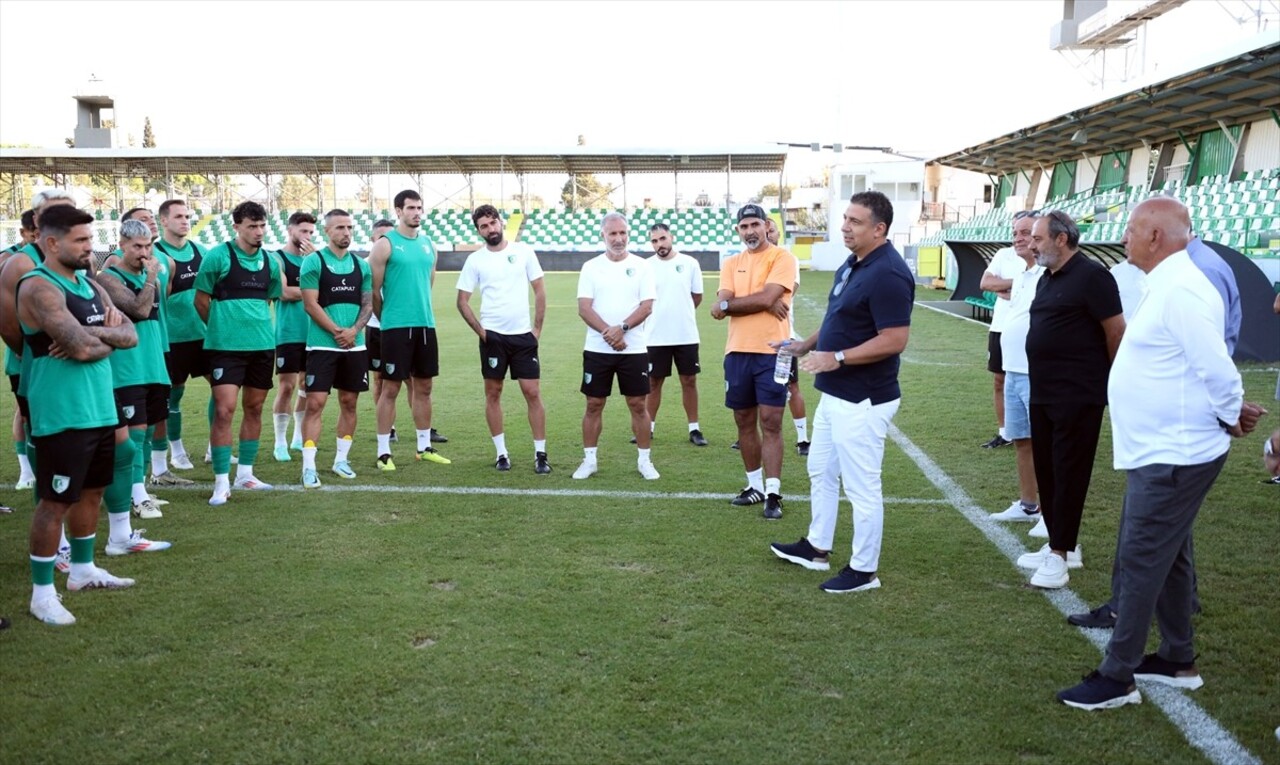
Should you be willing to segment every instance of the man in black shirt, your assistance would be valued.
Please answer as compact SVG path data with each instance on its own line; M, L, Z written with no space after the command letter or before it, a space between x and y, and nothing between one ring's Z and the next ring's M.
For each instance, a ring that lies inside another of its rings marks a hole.
M1078 252L1079 232L1073 220L1061 211L1052 211L1037 219L1032 230L1032 248L1038 263L1047 269L1036 286L1026 344L1030 382L1030 414L1034 465L1041 498L1041 508L1049 533L1049 542L1037 551L1020 556L1018 566L1034 570L1031 585L1055 590L1068 584L1068 568L1082 565L1077 539L1107 397L1108 373L1125 328L1117 284L1106 268Z

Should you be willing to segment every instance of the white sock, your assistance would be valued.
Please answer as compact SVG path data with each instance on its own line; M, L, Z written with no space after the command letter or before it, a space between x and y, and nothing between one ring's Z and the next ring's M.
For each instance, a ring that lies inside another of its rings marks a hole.
M416 431L417 451L423 451L431 447L430 429L417 429Z
M215 474L215 481L214 492L216 493L220 491L230 491L230 485L229 474L223 473L225 474Z
M780 478L767 478L765 481L765 489L764 493L767 495L771 494L780 495Z
M539 452L546 453L546 439L540 440L535 439L534 442L535 453Z
M168 471L166 456L167 458L167 450L153 450L151 454L151 470L153 476L162 474Z
M650 428L651 435L655 432L656 426L656 419L651 419Z
M239 481L239 480L253 477L253 466L249 465L238 464L236 467L236 480Z
M69 576L79 578L90 576L94 573L95 566L92 561L85 563L77 563L72 561ZM76 538L81 540L88 539L93 540L96 534L92 534L87 537L82 537Z
M353 441L352 436L344 436L336 439L336 448L335 463L340 462L347 461L348 457Z
M187 455L182 439L169 440L171 441L169 443L173 458L176 458Z
M696 430L700 430L700 424L696 421L688 423L688 429L690 433Z
M808 442L807 429L807 418L795 418L793 422L796 430L798 442Z
M763 479L763 468L752 471L748 471L746 474L749 487L757 490L763 493L764 488Z
M282 414L278 413L273 415L274 425L275 447L287 446L287 434L290 415L286 413Z
M17 459L20 469L20 477L23 481L33 477L33 472L30 465L30 461L28 456L24 454L18 454Z
M304 445L302 452L302 465L304 470L316 470L316 461L317 447Z
M650 462L651 460L650 456L651 450L644 448L637 448L638 456L638 462L643 463Z
M65 549L69 549L70 544L65 532L65 525L60 531L60 537L59 550Z
M121 513L108 513L109 523L109 541L120 542L126 542L132 534L131 522L129 512Z
M305 410L295 410L293 415L294 423L294 435L293 440L300 442L303 440L302 435L303 429L302 427L305 414Z
M501 433L491 437L496 451L496 456L500 457L508 454L505 442L505 433Z
M998 429L998 434L1002 439L1006 439L1007 441L1006 434L1006 429L1002 427Z
M378 456L390 454L390 433L384 434L380 433L376 436L377 440Z
M134 483L132 486L132 502L135 506L150 498L143 483Z
M52 598L56 597L56 592L55 585L51 583L46 585L32 585L32 602L36 602L46 598ZM56 558L43 558L36 556L30 556L34 560L46 563Z
M584 457L586 461L595 462L597 461L597 451L598 447L584 447Z

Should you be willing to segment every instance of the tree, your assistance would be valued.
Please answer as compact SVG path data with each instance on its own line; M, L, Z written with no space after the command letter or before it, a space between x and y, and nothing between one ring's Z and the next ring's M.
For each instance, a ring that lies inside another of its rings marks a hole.
M775 183L768 183L761 188L758 194L758 199L763 199L767 197L779 197L779 186ZM779 201L782 203L789 201L793 188L792 186L788 186L783 189L781 197Z
M604 185L591 173L572 175L565 183L562 189L561 199L566 209L571 211L580 208L589 208L594 206L598 203L609 204L608 195L612 189Z
M156 148L156 143L155 138L149 116L145 118L144 125L142 145L143 148Z

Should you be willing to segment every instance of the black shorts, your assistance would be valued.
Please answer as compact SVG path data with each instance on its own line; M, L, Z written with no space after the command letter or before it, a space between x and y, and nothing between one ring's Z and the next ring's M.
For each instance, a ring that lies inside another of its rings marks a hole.
M540 364L538 358L538 341L531 332L518 335L505 335L486 330L486 340L479 342L482 378L492 380L502 380L509 369L511 379L516 380L526 379L535 380L540 379Z
M114 393L118 418L118 427L152 426L166 420L168 416L168 402L170 387L166 385L151 384L128 386L115 389Z
M339 391L356 392L364 392L368 390L368 363L365 350L342 351L329 351L315 350L306 355L305 385L307 393L329 393L335 386Z
M92 429L63 431L59 433L32 439L36 452L37 497L59 503L72 504L79 500L82 490L103 488L111 484L113 479L115 444L115 427L108 426Z
M19 413L22 418L28 422L30 422L30 415L29 402L27 397L19 395L15 393L15 397Z
M670 376L673 363L679 375L695 375L700 372L699 345L695 344L659 346L648 346L649 373L651 378L665 378Z
M370 371L381 372L381 335L380 328L374 327L366 327L365 332L365 341L368 363L368 367Z
M275 350L249 351L232 351L210 350L209 355L211 386L230 385L266 390L273 388L272 373L275 357Z
M289 343L276 346L275 355L275 365L277 374L291 374L302 372L306 369L306 343Z
M1003 374L1003 363L1000 338L1002 333L998 332L988 332L988 352L987 367L988 371L994 374Z
M798 357L793 356L791 360L791 369L788 382L789 385L798 382Z
M611 393L615 374L617 375L619 392L625 397L646 396L650 391L647 354L642 353L620 354L612 354L583 351L583 381L580 391L588 397L607 398Z
M419 378L432 378L439 375L438 349L435 329L423 327L382 329L380 333L382 368L381 374L384 379L396 381L404 381L410 377Z
M8 375L12 393L17 397L20 384L20 375L15 374L13 375Z
M184 385L188 378L197 378L207 376L210 370L209 361L209 352L204 349L202 340L195 340L178 343L171 343L169 351L165 355L166 366L170 377L170 384L175 387Z

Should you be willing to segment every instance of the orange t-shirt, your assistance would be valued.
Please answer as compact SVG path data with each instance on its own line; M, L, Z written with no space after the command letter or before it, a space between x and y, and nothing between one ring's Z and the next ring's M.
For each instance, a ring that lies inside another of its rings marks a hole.
M792 292L797 279L797 259L786 250L772 245L758 253L746 251L726 259L721 267L718 291L729 291L733 297L744 297L761 292L767 284L776 284L784 287L783 300L790 308L793 296ZM790 336L790 322L785 319L779 319L766 310L752 314L730 316L726 352L738 352L772 354L777 352L767 344L784 340Z

